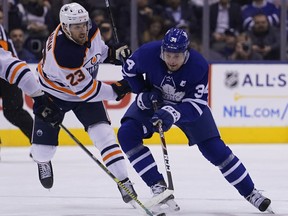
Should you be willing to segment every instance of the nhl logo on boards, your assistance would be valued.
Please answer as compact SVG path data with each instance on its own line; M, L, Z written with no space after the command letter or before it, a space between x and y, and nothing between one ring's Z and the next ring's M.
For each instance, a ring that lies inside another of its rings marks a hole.
M237 71L227 71L225 75L225 86L229 88L236 88L238 86L239 82L239 75Z

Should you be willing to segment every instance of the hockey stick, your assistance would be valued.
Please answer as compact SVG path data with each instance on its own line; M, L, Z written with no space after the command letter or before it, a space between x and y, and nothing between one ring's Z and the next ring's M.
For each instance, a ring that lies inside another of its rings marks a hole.
M112 26L113 32L113 36L116 43L118 44L119 42L117 31L117 28L116 28L112 13L111 9L110 2L109 0L105 0L106 7L108 11L108 15L109 15Z
M106 166L102 163L86 148L71 132L62 124L58 125L69 135L71 139L79 145L102 169L105 172L120 186L123 190L125 190L128 195L145 211L147 215L153 216L152 212L142 204L143 203L139 201L136 196L133 195L125 185L108 170Z
M162 150L163 154L164 162L167 176L168 184L168 189L173 191L174 189L172 178L172 176L170 166L168 153L167 149L166 142L164 135L164 133L162 127L162 122L158 122L157 125L160 137ZM154 111L156 111L158 109L157 106L157 101L155 100L152 101Z

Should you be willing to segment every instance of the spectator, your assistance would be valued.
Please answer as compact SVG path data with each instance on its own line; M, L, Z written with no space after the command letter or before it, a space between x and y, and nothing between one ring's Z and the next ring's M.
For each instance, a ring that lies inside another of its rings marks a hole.
M228 29L224 32L225 38L225 43L224 47L220 50L218 52L222 55L224 59L230 59L230 56L234 53L236 44L236 41L237 33L234 29L230 28L232 29Z
M117 21L117 26L122 26L118 30L119 35L119 39L125 43L130 44L130 29L131 25L130 20L130 13L131 15L130 6L131 2L128 0L124 0L126 1L122 1L121 0L122 4L119 4L119 13ZM137 19L137 36L139 41L141 41L141 38L144 31L148 28L148 24L151 18L155 15L153 9L150 4L148 0L137 0L137 6L138 10Z
M200 53L203 53L202 41L200 39L196 38L192 38L190 43L189 47L195 50ZM206 59L209 61L222 61L226 60L221 54L211 49L210 48L208 52L209 58Z
M257 14L261 13L266 15L271 26L273 26L278 27L280 22L279 20L279 16L280 12L279 9L277 9L275 5L269 2L266 1L268 0L253 0L252 4L247 5L243 7L242 11L243 23L243 28L246 30L250 30L253 26L254 24L253 17Z
M25 48L23 47L25 43L24 32L22 29L18 28L19 29L14 29L10 31L10 37L13 43L19 59L27 62L28 63L38 63L38 62L35 55Z
M4 15L2 10L0 10L0 25L3 25L4 21Z
M49 35L53 28L53 24L51 18L51 14L49 8L44 4L43 0L20 0L17 6L21 15L22 22L22 26L25 31L27 38L26 45L28 50L35 54L38 60L40 60L42 56L42 50L44 46L44 42Z
M149 42L149 41L162 40L166 31L165 32L164 22L163 18L159 16L154 16L150 21L150 23L147 30L145 30L142 36L141 43L142 44Z
M255 52L252 48L252 43L251 39L246 33L242 33L237 37L237 41L234 53L230 56L230 59L233 60L261 60L264 58L260 54Z
M241 33L242 29L241 8L239 4L232 2L229 1L231 0L220 0L219 2L211 5L210 8L210 22L211 44L211 48L217 51L222 50L225 45L225 30L230 29L234 29L237 33Z
M107 20L105 20L99 24L99 28L101 33L102 40L104 41L106 45L111 45L111 46L117 42L115 41L114 40L113 35L113 31L111 23Z
M251 38L252 42L252 50L260 54L261 54L264 60L279 60L280 56L280 41L279 43L280 38L279 31L275 27L270 25L267 16L264 14L258 14L253 17L254 26L248 33L248 34Z
M166 5L164 8L164 14L165 24L168 28L175 27L183 20L187 22L188 22L189 27L189 31L190 33L198 31L200 29L197 25L197 21L194 9L188 2L187 0L183 1L179 0L166 0Z
M92 20L93 21L99 26L101 22L105 21L106 19L105 11L102 9L96 9L91 12L91 16L90 16Z

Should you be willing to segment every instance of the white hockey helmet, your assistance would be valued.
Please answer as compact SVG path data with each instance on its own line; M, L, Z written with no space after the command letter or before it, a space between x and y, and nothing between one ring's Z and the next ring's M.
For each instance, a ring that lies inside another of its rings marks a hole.
M59 13L60 23L64 32L68 38L72 39L74 41L72 37L71 38L70 25L73 24L78 24L82 23L87 22L87 25L90 22L89 15L85 8L79 4L77 3L70 3L62 6ZM88 34L89 29L88 27L87 36Z

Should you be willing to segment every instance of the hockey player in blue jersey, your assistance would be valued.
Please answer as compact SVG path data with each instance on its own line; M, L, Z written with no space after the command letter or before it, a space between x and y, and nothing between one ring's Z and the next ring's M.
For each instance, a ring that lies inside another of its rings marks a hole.
M270 209L271 200L265 197L256 189L252 180L246 169L239 159L222 140L219 133L207 102L208 94L208 75L209 67L207 62L199 53L192 49L189 49L189 40L185 31L177 28L172 28L167 32L162 41L151 42L143 45L137 50L127 59L122 71L124 77L129 83L133 92L138 95L135 100L124 115L121 121L121 126L118 132L118 139L123 150L126 154L131 164L143 180L151 189L154 195L158 195L168 188L162 175L158 170L157 165L148 147L143 144L143 140L151 137L153 133L157 131L157 123L161 120L163 131L168 131L173 124L180 128L189 140L189 146L196 145L204 157L214 165L218 167L226 180L247 200L258 209L263 212ZM159 204L176 211L180 209L174 200L174 196L171 195ZM158 109L154 112L153 103L156 99L158 103Z

